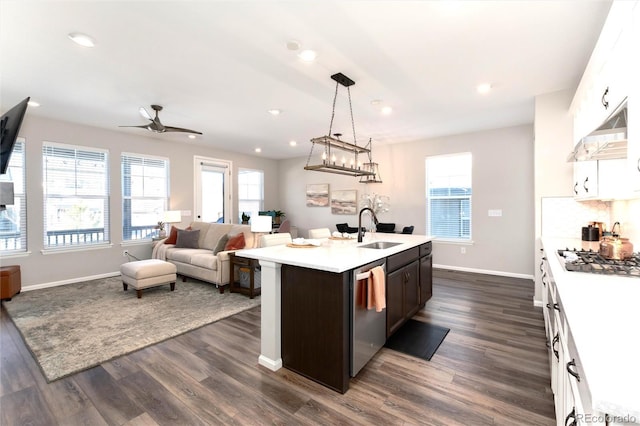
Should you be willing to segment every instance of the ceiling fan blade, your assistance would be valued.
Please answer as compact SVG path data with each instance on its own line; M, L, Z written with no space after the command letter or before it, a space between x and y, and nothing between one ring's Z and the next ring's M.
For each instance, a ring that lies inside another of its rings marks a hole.
M117 126L120 127L124 127L137 128L141 128L148 129L149 127L149 125L140 125L138 126Z
M202 135L202 133L198 131L183 128L168 126L164 126L165 131L168 132L181 132Z
M153 121L153 119L152 117L144 107L140 107L139 110L140 115L145 118Z

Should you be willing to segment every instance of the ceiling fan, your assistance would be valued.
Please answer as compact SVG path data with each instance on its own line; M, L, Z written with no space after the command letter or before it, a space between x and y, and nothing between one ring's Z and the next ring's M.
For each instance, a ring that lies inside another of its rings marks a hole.
M162 111L163 107L159 105L151 105L151 107L155 112L155 117L152 117L144 107L140 107L139 111L142 116L151 122L145 125L133 126L118 126L121 127L130 127L143 128L156 133L175 132L179 132L195 134L202 135L201 132L184 128L163 125L160 120L158 115L160 111Z

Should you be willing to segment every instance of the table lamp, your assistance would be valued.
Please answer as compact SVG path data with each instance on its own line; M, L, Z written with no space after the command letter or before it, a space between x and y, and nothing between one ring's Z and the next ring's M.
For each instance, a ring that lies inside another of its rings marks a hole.
M179 223L182 221L181 215L181 211L179 210L170 210L164 212L163 220L166 224ZM167 232L171 231L167 228Z
M257 248L259 244L258 241L261 233L267 233L271 232L272 228L272 216L266 216L254 215L251 220L251 230L254 234L254 248Z

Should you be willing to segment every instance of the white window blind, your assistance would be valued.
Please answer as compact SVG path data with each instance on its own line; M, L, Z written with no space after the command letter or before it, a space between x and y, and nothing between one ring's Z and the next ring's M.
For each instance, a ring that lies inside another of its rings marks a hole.
M471 241L472 179L472 156L470 152L450 155L434 156L426 158L427 218L427 228L429 234L444 240L461 241Z
M169 163L168 159L135 154L123 153L121 157L121 178L123 202L122 208L123 228L123 241L136 240L152 237L157 231L155 227L158 221L162 220L163 214L167 209L169 192Z
M253 216L257 216L259 211L264 210L264 172L259 170L239 169L238 180L238 215L241 216L243 212Z
M26 174L25 161L25 139L19 138L16 142L13 148L6 174L0 176L0 180L4 182L13 182L14 198L14 205L6 205L6 210L0 211L0 253L5 254L10 254L16 252L25 252L27 248L26 204L25 178Z
M92 148L45 142L43 146L44 232L44 249L90 245L104 244L110 241L109 216L109 182L108 151Z

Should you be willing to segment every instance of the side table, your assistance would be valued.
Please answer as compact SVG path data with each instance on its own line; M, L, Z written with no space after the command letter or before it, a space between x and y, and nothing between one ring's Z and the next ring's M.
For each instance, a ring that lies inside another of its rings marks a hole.
M255 259L251 259L238 256L233 253L229 253L230 271L230 277L229 281L231 293L240 293L248 296L252 299L261 293L261 288L255 284L259 284L259 261ZM258 279L256 279L256 271L258 271Z

